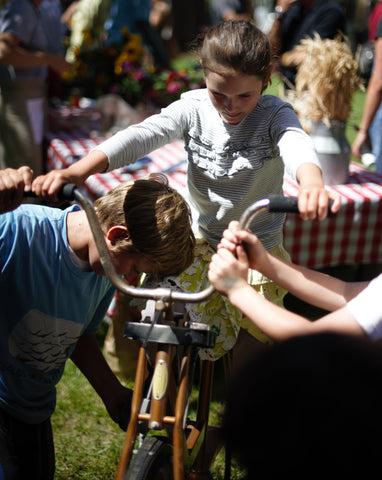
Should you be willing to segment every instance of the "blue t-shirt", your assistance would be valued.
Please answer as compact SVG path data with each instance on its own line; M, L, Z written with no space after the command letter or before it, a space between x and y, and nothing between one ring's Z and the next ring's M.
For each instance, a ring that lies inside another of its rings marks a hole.
M106 277L99 276L92 271L82 271L75 266L70 257L67 236L66 219L69 212L80 207L76 206L63 210L35 205L23 205L14 211L0 215L0 407L27 423L40 423L54 412L56 395L55 386L62 375L66 361L71 355L80 336L94 334L103 318L113 296L114 288Z
M151 0L112 0L111 3L109 18L105 21L105 30L107 34L107 44L119 43L123 40L122 29L127 27L132 33L138 33L136 27L136 22L144 21L148 22L150 14L151 4Z

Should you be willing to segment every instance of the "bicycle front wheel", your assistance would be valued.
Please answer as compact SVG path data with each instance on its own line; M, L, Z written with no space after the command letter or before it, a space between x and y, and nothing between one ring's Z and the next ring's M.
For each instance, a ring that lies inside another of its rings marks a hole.
M157 436L145 437L140 449L138 451L134 457L125 477L125 480L173 480L173 470L172 457L173 451L172 446L166 437Z

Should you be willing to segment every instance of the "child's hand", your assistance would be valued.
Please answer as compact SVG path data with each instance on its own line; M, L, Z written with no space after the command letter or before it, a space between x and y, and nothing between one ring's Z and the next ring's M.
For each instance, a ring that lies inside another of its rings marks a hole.
M334 200L331 209L331 213L337 213L341 205L341 196L335 193L329 193L324 187L316 187L301 187L298 194L298 206L301 218L304 220L312 220L317 218L321 221L327 217L329 209L329 200Z
M217 248L219 250L223 248L229 251L235 256L237 253L237 249L239 245L243 245L248 260L249 268L255 269L261 271L265 268L265 262L267 259L267 252L260 241L257 236L246 230L239 230L239 222L233 221L229 223L229 228L224 231L222 239Z
M108 157L102 151L96 150L91 152L87 155L64 169L57 170L53 170L46 174L38 177L32 182L32 190L39 196L48 197L52 200L57 200L57 195L60 190L65 184L70 183L74 184L78 187L83 185L87 178L92 174L104 172L108 166Z
M30 191L32 182L33 172L29 167L25 166L16 169L8 168L0 171L0 213L14 210L20 205L23 200L23 195L24 191Z
M57 195L60 190L65 184L70 183L75 183L78 187L78 179L72 176L68 170L69 169L62 169L60 170L53 170L46 174L38 176L34 180L32 184L32 188L33 192L35 192L37 196L47 197L53 200L57 200Z
M219 248L216 254L213 255L209 267L208 278L217 290L226 295L228 295L233 290L241 287L247 285L248 271L248 259L245 251L243 245L238 245L236 248L236 257L230 250L223 248Z
M227 229L223 232L223 236L220 242L217 247L218 250L224 248L228 250L235 255L236 251L237 245L241 243L237 235L240 230L238 221L231 221Z

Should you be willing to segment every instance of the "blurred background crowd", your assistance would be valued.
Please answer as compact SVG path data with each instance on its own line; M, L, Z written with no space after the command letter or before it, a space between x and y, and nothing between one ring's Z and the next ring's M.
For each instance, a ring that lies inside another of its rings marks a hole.
M49 122L48 108L65 104L74 107L86 107L109 95L104 111L110 108L115 116L117 96L118 108L127 111L126 105L135 109L127 112L129 122L137 120L136 111L147 115L177 99L185 91L204 86L203 74L197 59L191 54L196 37L209 26L228 19L250 19L271 38L275 22L275 7L280 6L280 1L271 0L129 0L0 0L0 167L14 166L11 159L22 159L38 174L45 168L41 160L41 144ZM341 17L329 34L320 36L331 38L339 31L345 34L354 56L360 46L368 42L370 16L382 3L375 0L305 0L298 2L282 1L287 4L301 4L304 8L326 8L326 4L341 10ZM281 58L283 50L275 53ZM279 68L285 79L286 72ZM329 20L332 14L327 10ZM293 85L295 72L291 78Z

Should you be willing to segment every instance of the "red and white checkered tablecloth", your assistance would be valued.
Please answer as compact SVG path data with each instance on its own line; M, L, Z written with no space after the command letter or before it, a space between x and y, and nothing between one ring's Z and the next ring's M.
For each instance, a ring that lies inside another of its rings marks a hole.
M365 170L361 165L352 162L350 166L350 176L349 183L345 185L327 186L328 190L338 192L342 198L342 205L339 213L334 217L321 221L303 221L296 215L287 215L284 227L284 245L295 263L312 268L318 268L346 264L361 264L382 263L382 176ZM145 176L150 172L163 172L168 176L170 184L186 196L186 154L182 141L178 140L153 152L149 156L133 165L104 174L93 175L87 181L85 186L89 194L94 198L102 195L121 182ZM65 167L83 156L104 139L100 137L90 138L80 129L76 131L49 132L47 136L48 145L47 162L49 169ZM286 176L284 180L284 194L288 196L297 196L298 186Z

